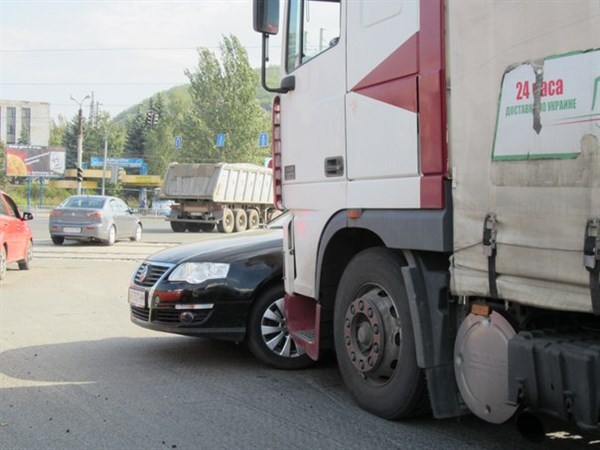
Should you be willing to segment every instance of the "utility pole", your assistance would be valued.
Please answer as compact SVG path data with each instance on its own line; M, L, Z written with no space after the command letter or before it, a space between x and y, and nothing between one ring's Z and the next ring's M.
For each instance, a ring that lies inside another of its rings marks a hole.
M107 126L105 130L104 141L104 155L103 162L102 183L102 194L104 197L105 193L105 183L106 177L107 159L108 137L109 129L107 124Z
M79 102L71 95L71 100L78 104L79 108L78 113L78 125L77 148L77 195L81 195L82 189L83 174L82 161L82 155L83 133L83 124L82 105L85 100L91 98L88 94Z

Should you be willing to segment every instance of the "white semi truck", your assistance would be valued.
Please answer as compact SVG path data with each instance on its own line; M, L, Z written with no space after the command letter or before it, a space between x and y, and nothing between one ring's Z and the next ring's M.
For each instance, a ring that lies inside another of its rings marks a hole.
M263 70L268 57L268 36L282 34L281 85L264 87L279 94L273 104L273 163L276 205L291 211L284 238L287 327L314 360L327 349L335 349L343 380L360 406L385 418L405 418L430 409L436 418L455 417L470 411L487 422L503 423L518 413L525 432L538 422L536 411L574 422L586 429L598 429L600 418L600 1L590 1L316 0L254 0L254 29L263 34Z
M216 225L220 232L229 233L256 228L270 218L276 211L273 206L272 169L251 164L207 163L171 163L167 169L160 194L161 199L173 201L168 219L174 232L184 232L213 231Z

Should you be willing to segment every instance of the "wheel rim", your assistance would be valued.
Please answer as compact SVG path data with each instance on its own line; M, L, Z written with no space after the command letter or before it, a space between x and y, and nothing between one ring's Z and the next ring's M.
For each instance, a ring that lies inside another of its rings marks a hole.
M271 304L265 311L261 320L261 336L266 346L275 354L282 357L293 358L298 357L304 354L304 350L296 345L295 341L292 338L287 327L286 319L283 308L284 302L282 297Z
M115 242L116 238L116 230L114 226L111 226L109 233L108 240L111 244Z
M399 316L393 301L388 292L380 286L375 284L367 284L361 289L346 310L344 328L344 340L348 357L354 367L361 375L365 379L378 386L386 384L396 371L402 343L402 329L398 318Z
M135 239L136 241L140 241L142 236L142 230L141 226L138 225L136 229L135 235Z

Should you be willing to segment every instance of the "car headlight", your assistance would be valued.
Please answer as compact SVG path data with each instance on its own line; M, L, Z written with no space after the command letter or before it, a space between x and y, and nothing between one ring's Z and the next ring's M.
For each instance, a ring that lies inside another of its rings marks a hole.
M211 279L221 279L226 277L228 273L230 265L223 263L206 263L188 262L180 265L169 275L168 279L171 281L185 281L192 284L198 284Z

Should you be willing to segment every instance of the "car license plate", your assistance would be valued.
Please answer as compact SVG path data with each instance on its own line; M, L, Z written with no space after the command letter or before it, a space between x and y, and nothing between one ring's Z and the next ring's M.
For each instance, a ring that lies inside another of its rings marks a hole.
M142 291L130 288L129 291L129 302L131 306L134 306L140 308L146 308L145 291Z
M79 233L81 232L81 228L75 227L64 227L63 230L64 232L69 233Z

